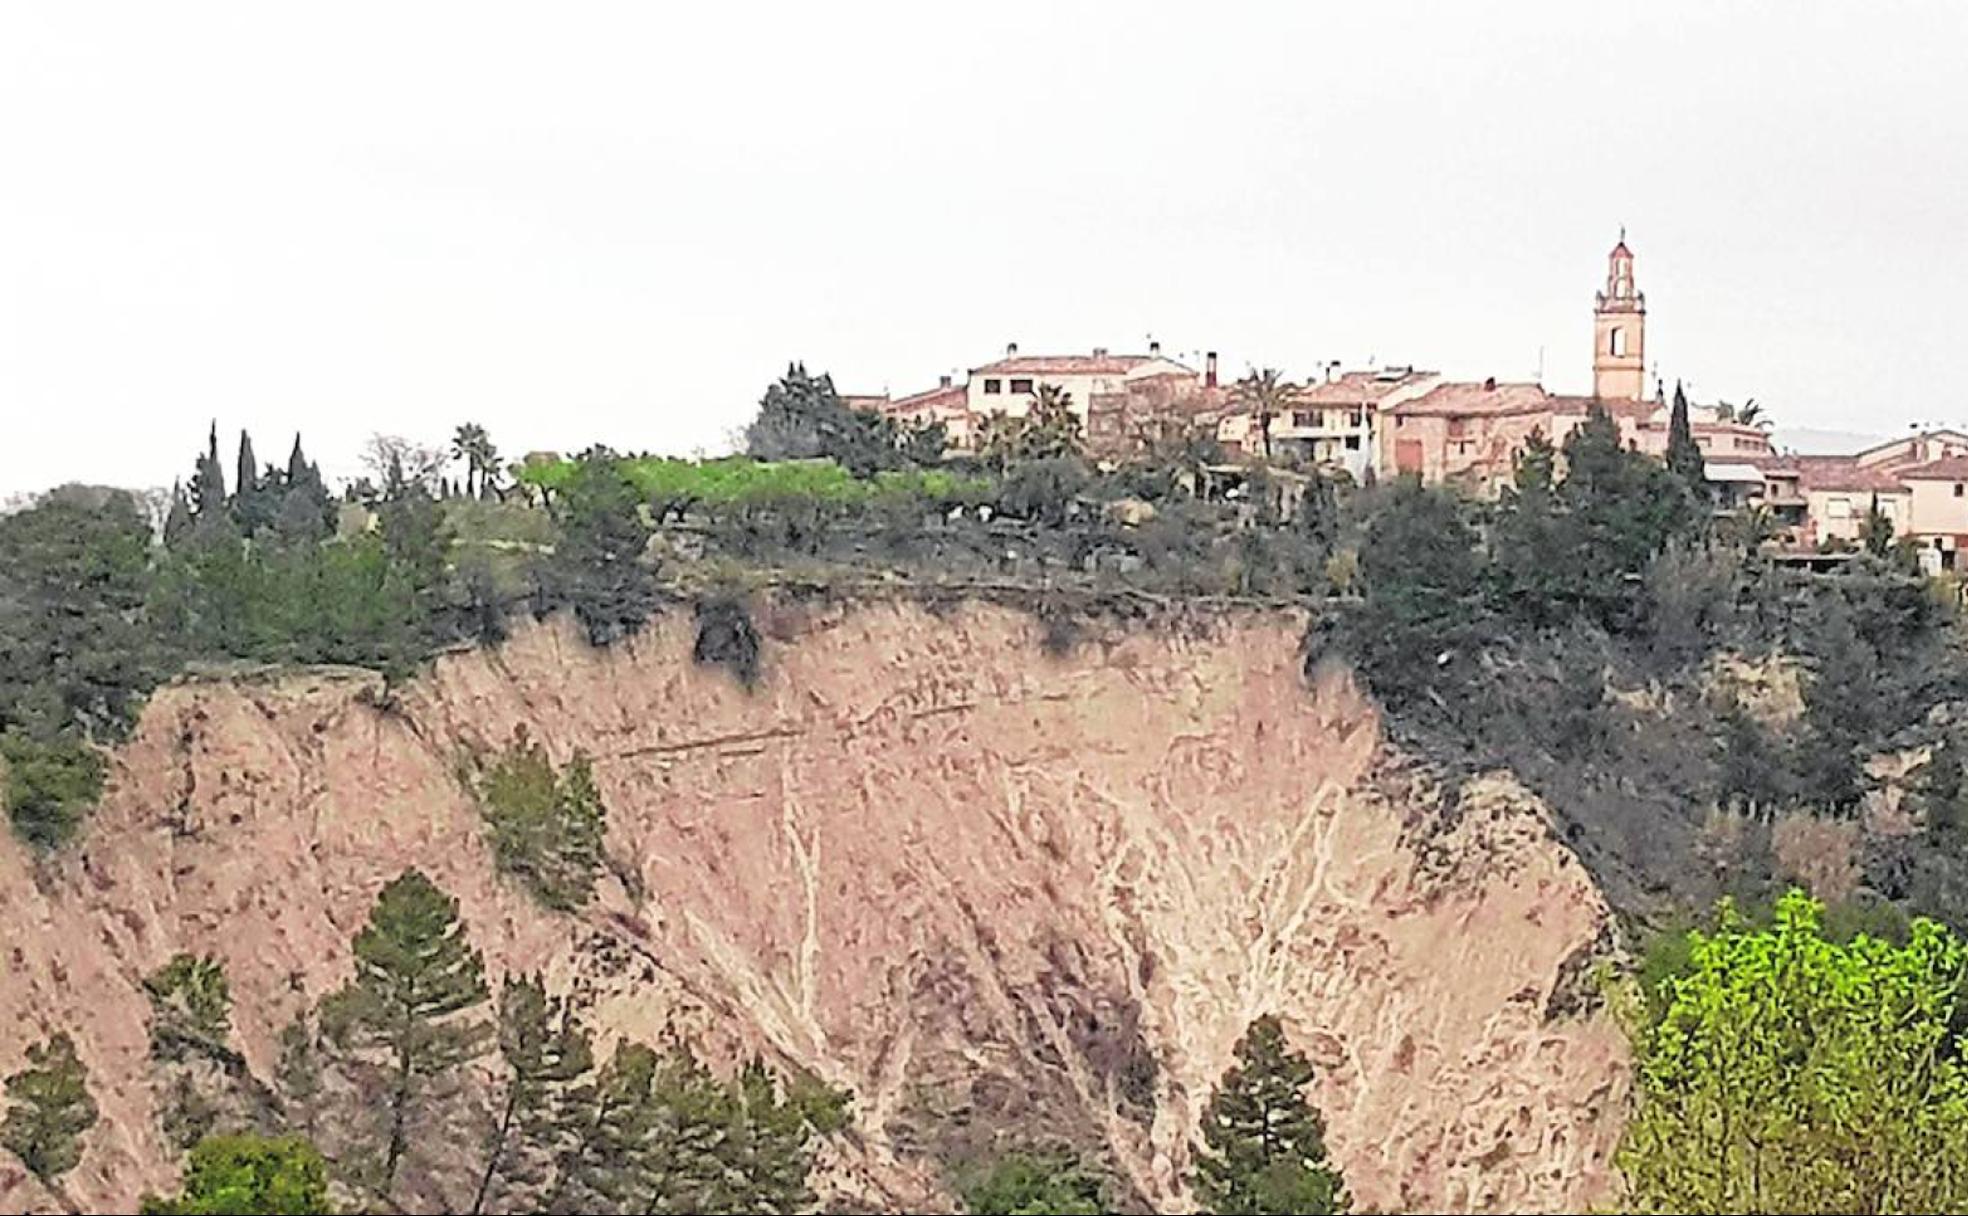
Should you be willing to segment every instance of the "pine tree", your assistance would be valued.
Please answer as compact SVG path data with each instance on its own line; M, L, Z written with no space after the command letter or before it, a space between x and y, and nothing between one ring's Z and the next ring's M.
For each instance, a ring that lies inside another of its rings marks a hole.
M512 745L477 782L476 790L498 868L521 879L545 906L559 910L575 910L590 900L601 861L606 816L587 756L577 752L562 773L557 774L542 745L530 740L522 728L515 731Z
M591 1042L564 998L549 998L538 975L507 981L501 992L498 1031L499 1049L509 1071L506 1090L488 1147L485 1165L471 1211L476 1216L492 1201L497 1211L538 1210L547 1188L573 1083L593 1068Z
M78 1164L82 1155L81 1138L98 1120L98 1106L88 1092L88 1071L76 1055L71 1038L62 1032L27 1049L27 1067L7 1078L5 1087L9 1105L4 1120L0 1120L0 1145L14 1154L26 1168L44 1183L51 1184Z
M1668 468L1682 478L1691 489L1699 489L1705 486L1705 465L1703 456L1692 435L1688 403L1682 385L1677 382L1670 414L1668 442L1665 457Z
M1196 1146L1192 1183L1205 1211L1221 1216L1257 1216L1274 1213L1337 1214L1348 1210L1348 1200L1340 1175L1327 1163L1322 1118L1303 1093L1315 1073L1308 1059L1289 1049L1279 1019L1268 1014L1254 1022L1235 1049L1235 1064L1225 1073L1202 1118L1203 1144Z
M377 1189L389 1193L407 1147L407 1127L429 1083L482 1053L489 1029L482 1021L457 1017L488 1000L481 955L469 945L456 901L413 868L382 888L366 927L354 939L356 978L322 1004L322 1025L332 1043L386 1079L385 1107L390 1125Z
M729 1136L725 1136L719 1156L725 1163L723 1194L716 1196L715 1210L750 1216L775 1216L802 1211L814 1200L807 1183L812 1163L811 1129L801 1107L782 1096L772 1074L757 1057L743 1068L734 1082Z

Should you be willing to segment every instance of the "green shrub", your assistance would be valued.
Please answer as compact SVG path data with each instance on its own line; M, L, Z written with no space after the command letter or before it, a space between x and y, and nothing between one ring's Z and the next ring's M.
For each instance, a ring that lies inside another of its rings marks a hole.
M4 761L5 801L14 830L28 843L43 850L58 847L74 835L86 811L98 801L103 790L105 766L101 754L89 744L67 733L48 741L32 739L16 731L0 735L0 761Z
M973 1169L958 1179L966 1210L976 1216L1095 1216L1108 1210L1103 1181L1069 1152L1047 1153L1015 1151L993 1161L987 1168Z
M528 739L523 728L516 732L511 746L477 779L476 792L489 833L495 860L501 871L518 877L547 908L575 910L591 898L602 855L606 811L594 784L590 760L578 751L563 772L557 773L541 745Z

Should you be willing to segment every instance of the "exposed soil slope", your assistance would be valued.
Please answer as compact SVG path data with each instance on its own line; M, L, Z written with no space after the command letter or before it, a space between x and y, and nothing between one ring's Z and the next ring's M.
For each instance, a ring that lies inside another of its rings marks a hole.
M231 973L242 1045L257 1071L271 1071L277 1028L347 976L350 940L383 882L415 864L456 894L493 971L544 967L553 983L592 994L603 1032L653 1037L673 1025L718 1058L759 1047L855 1090L859 1141L832 1162L830 1188L872 1203L937 1203L935 1161L1019 1128L1102 1139L1139 1199L1175 1210L1197 1112L1251 1017L1275 1011L1322 1070L1317 1090L1358 1206L1414 1210L1574 1210L1601 1197L1626 1082L1621 1039L1603 1017L1554 1013L1609 924L1605 903L1528 794L1497 778L1466 791L1455 823L1380 739L1376 715L1340 674L1306 684L1290 615L1225 616L1183 632L1138 627L1084 638L1066 657L1046 657L1033 619L1006 609L859 605L770 611L762 684L749 693L719 669L693 666L688 615L672 613L632 643L596 652L560 624L524 629L501 649L448 656L380 711L370 676L326 671L259 681L185 682L159 692L115 764L112 793L74 850L39 866L11 839L0 841L0 1071L17 1068L30 1039L60 1027L74 1031L106 1115L66 1190L86 1208L114 1210L173 1178L149 1091L142 975L179 950L217 952ZM545 913L493 872L475 808L455 775L459 755L504 744L521 725L558 757L588 751L610 808L609 847L621 872L581 918ZM0 1154L0 1210L40 1201L13 1161Z

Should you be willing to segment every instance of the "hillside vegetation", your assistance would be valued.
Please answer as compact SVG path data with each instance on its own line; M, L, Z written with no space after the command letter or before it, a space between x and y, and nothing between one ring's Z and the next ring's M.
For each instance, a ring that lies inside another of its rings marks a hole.
M1117 620L1151 628L1235 604L1289 607L1304 614L1303 665L1351 668L1384 710L1392 740L1425 763L1446 801L1421 835L1453 829L1461 791L1500 771L1535 793L1621 917L1621 938L1646 956L1633 1023L1644 1096L1623 1166L1634 1204L1716 1210L1781 1201L1739 1186L1730 1159L1694 1181L1669 1166L1673 1103L1773 1104L1813 1127L1821 1069L1787 1056L1767 1092L1717 1090L1718 1058L1683 1050L1698 991L1735 992L1760 942L1847 969L1862 1000L1827 1012L1784 990L1738 995L1807 1022L1873 1017L1872 997L1918 1010L1932 1036L1883 1047L1869 1074L1958 1059L1954 930L1968 923L1968 711L1954 586L1922 577L1886 533L1833 574L1788 570L1765 553L1756 516L1719 517L1685 452L1663 464L1621 448L1613 421L1599 411L1562 448L1534 442L1498 502L1405 481L1362 486L1315 468L1225 471L1207 438L1172 429L1141 437L1141 458L1113 468L1088 462L1064 402L992 428L978 456L946 461L941 437L844 409L827 379L796 368L766 392L744 456L696 463L609 451L502 467L482 429L459 428L464 485L449 481L443 450L379 439L368 478L333 495L297 441L285 465L259 465L245 436L229 480L214 435L157 525L125 493L60 490L0 523L0 756L9 821L20 840L49 860L87 839L114 748L129 735L153 690L179 675L338 664L384 673L373 707L384 714L436 654L504 641L518 616L571 615L590 647L620 646L664 612L691 609L696 658L755 690L771 661L753 616L769 595L857 597L880 585L935 603L988 597L1032 613L1054 659ZM511 976L495 1002L444 891L408 871L354 948L358 979L295 1031L297 1077L331 1056L347 1093L388 1096L380 1138L308 1158L309 1090L282 1095L225 1045L223 975L196 969L207 1019L173 1078L169 1136L184 1151L213 1135L302 1133L302 1147L229 1143L192 1159L195 1178L326 1174L348 1194L393 1195L410 1102L497 1043L509 1099L494 1148L476 1204L709 1204L673 1176L698 1136L707 1162L740 1152L762 1181L730 1210L790 1210L807 1202L808 1139L840 1130L796 1073L748 1070L722 1077L653 1044L594 1069L578 1011ZM562 914L586 905L606 868L598 793L581 754L557 760L519 736L502 752L461 759L501 867ZM58 1185L95 1116L73 1050L51 1035L10 1083L9 1148L37 1176ZM1228 1174L1200 1174L1197 1189L1225 1212L1340 1204L1346 1190L1319 1159L1251 1162L1202 1133ZM962 1162L976 1195L1122 1195L1099 1146L1032 1143L1006 1162ZM1847 1154L1814 1196L1865 1211L1957 1202L1959 1181ZM1919 1157L1960 1128L1952 1080L1911 1104L1882 1095L1874 1144ZM445 976L389 980L393 960L442 949ZM1273 1051L1284 1090L1302 1099L1312 1073ZM1689 937L1724 895L1748 918ZM584 1182L574 1143L608 1157L605 1184ZM596 1149L615 1117L633 1120L632 1148ZM1786 1150L1793 1170L1832 1150L1812 1140ZM1817 897L1831 934L1789 889ZM651 1170L682 1189L656 1199Z

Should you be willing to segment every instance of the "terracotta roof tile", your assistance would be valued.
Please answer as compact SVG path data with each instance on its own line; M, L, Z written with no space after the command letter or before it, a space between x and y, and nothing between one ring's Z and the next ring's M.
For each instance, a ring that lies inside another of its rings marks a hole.
M1919 480L1968 480L1968 457L1952 457L1896 470L1897 478L1904 481Z
M1552 409L1554 400L1541 386L1533 383L1499 383L1487 386L1482 382L1452 382L1438 385L1420 397L1391 406L1390 413L1411 416L1505 415L1548 410Z
M1906 488L1898 475L1881 470L1860 465L1853 456L1796 456L1755 462L1761 467L1794 470L1798 477L1800 489L1808 491L1881 492L1904 492Z
M971 369L972 374L1004 375L1019 374L1040 374L1121 375L1145 364L1165 360L1166 356L1128 355L1018 355Z
M1410 391L1418 382L1434 377L1436 372L1409 370L1398 374L1370 370L1346 372L1331 380L1307 385L1295 391L1294 401L1307 405L1338 405L1345 406L1376 405L1388 397L1404 391Z

